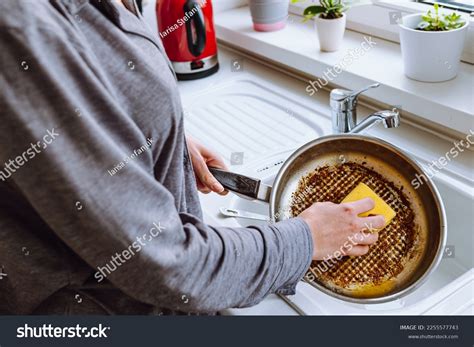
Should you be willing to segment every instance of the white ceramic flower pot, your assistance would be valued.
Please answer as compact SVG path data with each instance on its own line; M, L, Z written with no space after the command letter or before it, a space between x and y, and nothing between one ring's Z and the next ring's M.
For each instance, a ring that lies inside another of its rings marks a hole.
M406 76L412 79L424 82L440 82L449 80L455 78L458 72L459 68L460 59L463 49L468 26L468 20L462 28L449 31L437 32L414 30L422 20L420 14L414 14L403 17L399 25L400 31L400 42L404 65L404 69Z
M342 17L335 19L323 19L320 15L315 18L315 25L317 30L320 46L320 51L332 52L338 50L342 42L345 30L346 24L346 14L343 14Z

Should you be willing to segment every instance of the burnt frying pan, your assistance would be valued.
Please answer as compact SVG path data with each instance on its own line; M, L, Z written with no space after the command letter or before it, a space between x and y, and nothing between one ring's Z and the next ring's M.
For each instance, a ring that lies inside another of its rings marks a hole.
M381 303L397 299L411 292L420 286L436 268L441 260L447 234L445 211L438 190L419 165L399 149L381 139L355 134L341 134L321 137L300 147L287 159L278 172L272 187L264 184L259 180L234 173L212 168L211 171L218 181L227 189L243 196L268 202L270 218L275 222L294 217L313 202L328 200L338 203L334 197L334 191L340 197L352 190L357 183L363 182L369 185L378 195L387 201L387 194L396 197L389 204L397 212L397 216L391 224L381 231L375 247L366 255L359 257L344 257L337 266L325 271L320 271L318 262L313 262L308 274L312 274L312 279L307 282L329 295L343 300L362 304ZM330 175L313 176L313 184L309 194L303 194L303 199L295 199L295 195L317 168L326 168ZM386 276L377 282L366 282L374 273L374 266L380 273L385 269ZM407 232L403 226L412 217L411 232L411 244L407 246ZM402 267L396 276L391 272L394 266ZM350 283L341 283L343 278L351 279ZM345 167L343 171L339 172L337 168ZM387 254L394 258L387 258Z

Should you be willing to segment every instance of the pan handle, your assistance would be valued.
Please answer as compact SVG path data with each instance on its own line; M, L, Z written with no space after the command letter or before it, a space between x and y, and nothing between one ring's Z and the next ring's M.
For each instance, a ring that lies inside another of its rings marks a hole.
M261 183L261 180L252 178L250 177L220 169L209 167L210 171L214 176L226 189L253 199L256 199L268 202L270 197L271 187Z

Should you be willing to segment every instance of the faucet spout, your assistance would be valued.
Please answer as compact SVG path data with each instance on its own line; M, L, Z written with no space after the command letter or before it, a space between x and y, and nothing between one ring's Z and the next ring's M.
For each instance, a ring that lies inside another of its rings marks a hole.
M380 111L374 113L368 116L352 129L348 132L353 133L360 133L369 129L375 125L379 123L383 124L385 128L394 128L400 126L400 119L399 112L395 109L391 110L393 111L388 110Z
M359 133L366 130L379 123L383 123L386 128L391 128L398 127L400 123L400 115L397 109L374 112L358 124L356 124L357 118L357 97L363 92L369 89L379 87L380 83L375 83L359 90L360 91L353 91L342 89L333 89L330 94L330 103L333 128L334 133Z

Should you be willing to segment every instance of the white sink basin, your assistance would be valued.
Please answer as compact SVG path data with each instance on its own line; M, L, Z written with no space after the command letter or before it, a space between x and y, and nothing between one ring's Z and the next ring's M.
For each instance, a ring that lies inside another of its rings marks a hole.
M321 91L310 98L304 91L307 84L251 62L245 59L245 73L234 73L224 70L208 79L180 84L186 109L185 119L187 131L223 155L229 164L231 170L262 179L263 183L271 184L283 161L300 145L312 139L331 133L327 92ZM448 227L447 251L440 265L423 286L401 299L393 302L369 306L344 302L333 298L304 283L298 285L296 295L288 298L304 312L310 314L471 314L474 306L473 231L474 206L473 195L474 179L472 175L473 151L464 151L434 178L446 207ZM374 128L369 135L378 136L403 149L424 165L444 155L452 146L452 142L412 125L404 119L402 114L403 123L399 129ZM215 194L200 195L206 222L214 225L243 226L265 223L258 221L223 217L219 212L220 207L229 207L268 215L268 204L260 202L246 200L233 194L222 197ZM263 303L246 310L227 310L229 314L295 314L283 301L272 296ZM231 66L231 59L242 59L221 49L220 54L221 66ZM243 153L243 163L230 163L234 153ZM359 114L365 117L370 111L359 105Z
M442 197L446 210L448 225L448 235L446 251L438 268L420 288L398 301L385 304L371 305L361 305L342 302L326 295L306 284L300 285L302 293L298 294L296 298L290 298L296 305L307 307L310 302L316 307L308 309L308 313L325 314L380 314L384 313L391 314L421 314L435 304L434 296L444 288L453 293L458 287L457 285L449 286L458 280L461 287L474 278L473 268L474 264L472 249L473 245L472 240L473 230L468 218L471 218L474 210L474 203L470 192L458 189L440 179L434 178L435 184L438 188ZM225 202L219 201L218 205L262 214L268 216L268 204L258 201L247 200L233 194ZM253 171L253 176L261 178L263 182L271 185L276 173L276 168L261 175ZM237 218L232 218L232 223L242 226L257 225L266 222ZM470 305L471 311L474 304L474 299L471 291L471 297L466 298L468 302L463 301L463 305ZM204 204L205 211L215 204ZM298 300L299 295L304 295L306 300ZM450 307L454 311L462 309L462 307ZM246 173L252 175L251 171L246 169ZM226 220L225 224L229 224L230 220Z
M457 186L440 177L435 177L434 181L439 190L446 209L448 230L447 247L443 258L438 268L420 288L400 300L384 304L372 305L362 305L343 302L333 298L304 283L298 286L298 295L288 298L304 311L315 314L421 314L426 312L432 307L466 285L471 285L474 278L474 263L472 250L473 246L473 238L472 218L474 210L474 203L472 195L472 189L463 188L461 184ZM267 222L262 221L238 218L219 218L217 210L221 207L227 207L261 214L268 217L268 204L260 201L246 199L231 193L225 198L214 195L207 195L202 197L203 208L207 216L217 216L219 224L233 226L245 226L262 224ZM283 161L290 155L292 151L286 151L272 155L267 158L240 168L240 172L252 177L260 178L262 182L271 185ZM465 290L465 297L458 306L452 306L444 308L443 315L448 309L451 314L467 309L471 313L474 306L474 299L472 295L472 290Z

